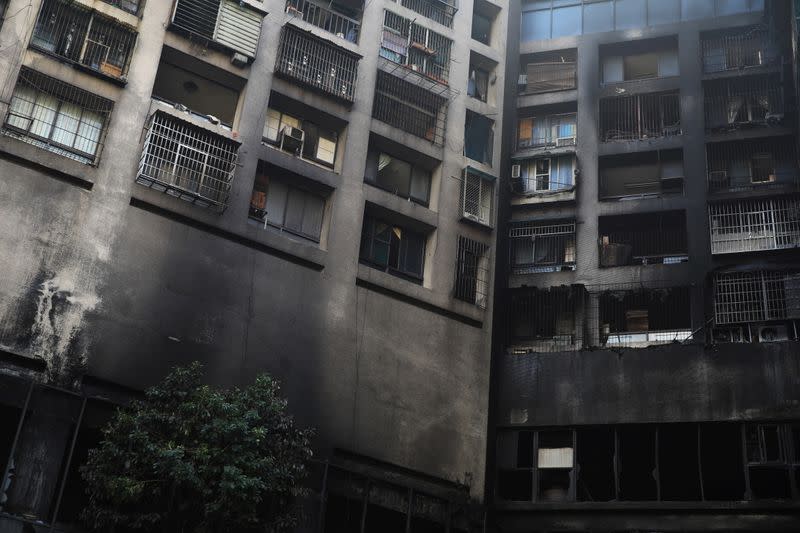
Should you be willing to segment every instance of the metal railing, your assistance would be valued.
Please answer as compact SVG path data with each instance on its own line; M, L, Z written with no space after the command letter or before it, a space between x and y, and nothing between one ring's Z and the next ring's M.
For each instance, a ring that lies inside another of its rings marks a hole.
M461 191L460 205L463 217L478 223L489 226L492 224L493 218L494 182L475 173L465 169Z
M545 224L529 222L512 223L509 233L510 243L510 260L512 272L516 274L528 274L574 270L576 259L576 240L575 223L571 222L555 224Z
M404 7L408 8L432 20L452 29L453 19L457 9L452 3L438 0L400 0L400 4Z
M736 253L796 248L800 247L800 200L792 197L760 200L745 200L709 205L709 217L712 254Z
M720 143L711 143L706 145L708 188L710 192L736 191L777 188L786 186L797 188L800 183L800 168L798 168L796 146L792 137L780 137L767 140L761 139Z
M345 100L352 102L354 98L358 58L355 54L337 47L302 30L286 25L282 30L275 70L293 78L311 87Z
M561 147L576 146L576 113L564 113L535 117L523 118L519 120L518 129L518 140L517 145L519 149Z
M705 120L706 130L714 131L731 130L746 127L781 124L784 119L784 100L783 85L776 76L759 76L720 80L705 85Z
M680 94L676 91L668 93L635 95L600 99L600 136L603 141L621 141L649 139L677 135L681 134L680 115Z
M524 94L532 94L572 89L576 88L576 62L572 61L565 61L561 62L552 62L530 63L525 67L526 74L524 88Z
M714 318L717 325L750 323L774 320L800 319L800 273L775 271L754 271L746 272L717 273L714 278Z
M125 26L73 3L66 3L60 0L44 0L29 44L33 48L82 65L93 70L114 78L124 79L136 39L136 33Z
M510 343L519 347L524 346L527 351L540 352L550 352L577 349L581 340L576 334L580 328L575 327L581 323L576 318L576 310L582 306L584 295L582 287L568 287L564 286L545 289L533 288L514 289L510 291L509 306L508 334Z
M735 32L730 30L712 35L703 36L701 44L703 69L704 73L712 73L778 64L780 60L780 54L777 45L773 43L767 30L761 27L750 27L748 28L737 28Z
M295 15L302 20L350 42L357 43L359 38L360 21L349 17L335 10L336 3L319 3L308 0L287 0L285 9L287 13Z
M686 221L684 212L673 211L638 215L620 215L599 217L599 245L600 267L611 267L628 265L673 264L688 261L688 247Z
M237 160L238 144L232 140L181 120L159 111L154 114L145 140L136 181L141 184L202 207L213 207L221 211L226 207Z
M473 304L482 309L486 309L489 290L489 246L459 235L458 241L457 258L455 266L454 293L454 298Z
M446 106L447 100L443 97L432 93L407 81L379 70L377 80L372 115L376 119L440 146L444 144L444 127L446 116Z
M381 43L380 56L399 64L405 65L412 70L445 85L448 83L452 41L441 35L395 13L385 9L384 20L384 27Z

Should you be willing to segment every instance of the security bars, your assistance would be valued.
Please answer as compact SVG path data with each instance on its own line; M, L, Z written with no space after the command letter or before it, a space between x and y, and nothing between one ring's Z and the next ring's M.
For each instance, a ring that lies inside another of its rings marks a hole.
M488 256L489 246L465 237L459 236L458 240L457 259L455 267L454 294L455 298L477 306L482 309L486 308L488 295L489 277L489 261Z
M590 331L590 342L606 347L644 347L659 344L685 341L692 337L689 287L637 288L626 285L601 287L598 292L593 292L598 288L592 288L590 299L590 312L599 322L599 336L595 337L594 331Z
M453 19L457 9L453 2L438 0L400 0L400 4L404 7L408 8L432 20L452 29Z
M386 9L384 17L384 26L381 44L380 55L385 58L408 68L442 84L447 85L449 73L451 48L452 44L451 40Z
M30 42L31 47L81 65L110 77L124 80L136 38L136 33L127 27L74 3L68 3L61 0L44 0Z
M546 289L530 288L514 289L510 291L508 333L512 345L523 347L525 351L542 352L553 352L577 349L580 343L576 341L576 310L580 308L583 291L578 287L561 286Z
M714 276L714 318L717 325L750 323L774 320L800 319L800 274L793 272L767 271L754 271L750 272L739 272L719 273Z
M612 267L628 265L673 264L688 261L688 245L685 213L681 211L670 211L656 213L608 216L599 217L599 245L600 267Z
M746 127L770 125L777 125L783 122L784 104L783 85L777 76L748 76L707 82L704 86L705 104L705 123L707 131L725 131Z
M358 57L354 54L316 37L310 33L285 24L281 33L281 40L276 63L276 71L281 73L309 86L341 99L352 102L354 97Z
M202 38L226 48L240 53L252 60L256 54L263 15L245 4L235 0L177 0L172 19L172 27Z
M238 143L178 119L159 111L154 114L146 136L136 182L201 207L212 207L221 212L226 206L237 159Z
M130 13L134 14L138 14L139 8L139 0L101 0L104 2L119 8Z
M575 242L575 222L548 224L529 222L512 223L509 233L511 260L511 266L513 274L527 274L575 270L576 253Z
M447 100L443 97L428 91L410 82L383 71L378 72L372 116L377 119L441 147L444 142L444 127L446 116L446 106Z
M466 219L488 226L492 224L493 199L494 189L494 181L475 172L465 168L463 179L460 202L462 209L462 216Z
M680 117L680 102L679 95L677 91L666 93L638 95L600 99L600 136L603 141L624 141L650 139L681 134Z
M800 201L796 198L777 198L761 200L745 200L709 205L709 217L712 254L720 254L775 250L800 247Z
M304 21L353 43L357 43L360 29L360 21L342 14L336 10L337 3L330 2L319 3L309 0L286 0L286 12L296 16Z
M753 26L744 28L737 28L711 34L703 35L701 44L702 50L703 72L712 73L778 64L781 59L777 45L773 43L767 30L763 27Z
M2 133L86 164L94 164L101 152L105 130L113 105L111 101L27 68L22 67L10 104Z
M781 137L777 138L762 139L721 143L711 143L706 145L708 187L710 192L738 191L790 186L798 187L800 173L798 167L796 146L791 137Z

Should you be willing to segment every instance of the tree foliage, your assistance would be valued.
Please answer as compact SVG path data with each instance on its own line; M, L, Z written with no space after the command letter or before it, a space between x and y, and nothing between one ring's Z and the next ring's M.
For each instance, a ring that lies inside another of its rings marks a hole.
M97 531L174 532L179 533L275 532L290 529L296 521L297 498L303 495L302 483L311 454L310 443L311 431L297 428L292 418L285 413L286 401L279 396L279 384L267 375L260 375L250 387L219 390L201 384L202 366L196 363L189 367L176 369L160 384L148 390L143 399L119 410L104 430L104 439L96 449L91 450L81 473L88 486L89 502L82 515L86 523Z

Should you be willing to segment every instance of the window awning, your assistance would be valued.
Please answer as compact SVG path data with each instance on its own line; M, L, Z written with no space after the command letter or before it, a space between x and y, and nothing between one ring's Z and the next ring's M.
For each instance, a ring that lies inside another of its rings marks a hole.
M466 172L474 174L479 176L484 179L491 180L496 180L497 177L471 166L466 166Z

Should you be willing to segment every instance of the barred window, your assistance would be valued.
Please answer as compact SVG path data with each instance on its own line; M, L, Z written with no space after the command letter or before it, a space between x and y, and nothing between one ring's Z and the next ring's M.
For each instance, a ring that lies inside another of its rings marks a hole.
M401 5L443 25L452 28L453 22L453 18L457 10L454 0L400 0Z
M260 36L263 14L243 2L236 0L177 0L172 22L172 27L181 31L207 39L227 49L233 50L245 55L250 59L255 58Z
M715 292L714 297L714 317L717 325L757 322L773 320L800 319L800 274L795 272L757 271L755 272L736 272L716 274L714 281Z
M455 298L477 306L482 309L486 308L488 295L489 279L489 246L459 235L458 241L457 258L455 271L454 294Z
M451 40L386 9L384 17L384 28L381 42L380 55L388 60L407 66L412 70L420 73L445 85L448 83L451 48L452 44Z
M570 270L574 270L576 257L575 222L566 222L546 224L542 223L521 222L512 224L509 232L512 270L514 274L524 274Z
M107 122L113 106L111 101L27 68L23 67L11 100L4 126L4 133L43 148L87 164L93 164L99 155Z
M494 187L494 179L469 168L465 170L462 184L461 197L462 216L467 219L489 226L492 224L493 201Z
M237 159L238 143L229 139L161 112L156 112L153 116L146 138L139 167L137 182L202 207L214 207L222 211L226 206Z
M787 198L751 200L709 205L712 254L736 253L793 248L800 247L800 200Z
M136 33L125 26L74 3L67 3L60 0L45 0L42 5L30 44L33 48L80 64L108 76L124 80L136 38Z
M447 100L442 96L432 93L409 81L382 71L378 71L372 117L416 136L427 140L436 145L441 146L444 142L444 126L446 118L446 106Z

